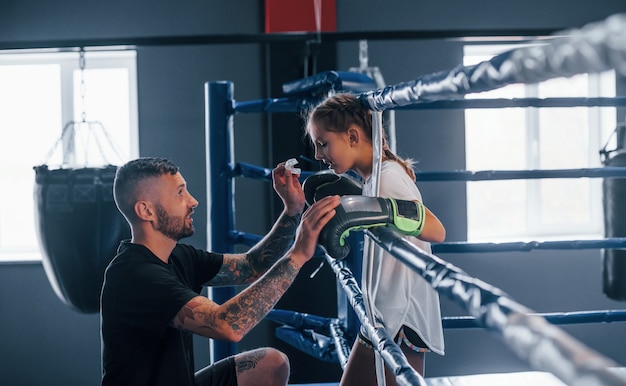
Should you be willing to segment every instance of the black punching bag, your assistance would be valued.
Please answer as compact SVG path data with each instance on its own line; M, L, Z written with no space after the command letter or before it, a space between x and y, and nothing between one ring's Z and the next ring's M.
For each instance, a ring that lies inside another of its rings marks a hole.
M626 237L626 178L616 178L610 177L603 180L603 198L605 237ZM603 249L603 291L610 298L616 300L626 300L626 249ZM626 126L620 126L615 130L617 142L616 149L610 152L602 151L604 165L608 167L626 167Z
M58 297L70 307L82 313L99 313L99 300L104 271L111 259L115 256L118 245L122 239L130 238L130 230L124 218L115 205L113 198L113 182L117 166L48 169L46 165L35 167L36 179L34 194L37 231L45 271L49 281Z

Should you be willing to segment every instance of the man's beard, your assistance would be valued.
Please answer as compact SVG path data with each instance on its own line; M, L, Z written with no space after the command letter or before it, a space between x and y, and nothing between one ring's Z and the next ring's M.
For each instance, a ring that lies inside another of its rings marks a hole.
M177 241L185 237L189 237L194 233L194 229L193 225L187 226L186 223L186 217L181 219L170 216L167 213L161 205L157 203L156 207L156 211L158 222L156 230L159 231L166 236L176 241Z

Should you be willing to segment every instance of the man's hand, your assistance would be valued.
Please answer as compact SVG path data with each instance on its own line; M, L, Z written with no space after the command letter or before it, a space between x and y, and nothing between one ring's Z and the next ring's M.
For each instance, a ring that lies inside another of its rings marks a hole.
M294 161L290 160L288 161L279 163L272 171L273 185L274 189L281 199L285 207L285 213L290 216L295 216L302 213L305 203L305 198L303 190L299 180L300 175L299 170L292 168Z
M297 230L296 234L295 243L291 249L290 254L293 260L298 263L300 267L309 260L310 260L314 253L317 245L320 232L336 213L335 209L340 203L340 196L328 196L316 202L304 212L300 225Z

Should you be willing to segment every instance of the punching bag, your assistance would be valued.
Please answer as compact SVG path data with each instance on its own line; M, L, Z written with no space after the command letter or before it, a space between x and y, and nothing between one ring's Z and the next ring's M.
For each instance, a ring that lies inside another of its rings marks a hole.
M81 313L99 313L99 299L105 269L115 254L121 240L130 238L130 228L113 201L113 183L117 166L66 168L50 170L47 165L34 167L36 175L34 193L37 233L43 261L43 266L49 281L57 296L67 305Z
M603 185L603 205L604 213L605 237L609 238L616 237L626 237L626 178L612 178L604 178ZM610 298L616 300L626 300L626 249L603 249L603 291ZM603 164L608 167L626 167L626 126L618 126L615 132L617 144L615 150L608 152L604 150L600 152L604 157Z

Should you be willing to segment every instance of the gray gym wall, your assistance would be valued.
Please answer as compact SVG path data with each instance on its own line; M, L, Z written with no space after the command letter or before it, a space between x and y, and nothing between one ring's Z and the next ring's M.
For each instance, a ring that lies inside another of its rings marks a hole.
M191 190L201 203L196 218L197 233L187 241L201 247L206 246L206 198L204 128L204 82L227 79L235 83L235 98L242 101L268 97L264 82L263 48L258 44L216 45L154 46L138 48L139 139L141 156L168 156L180 165ZM65 306L55 296L39 263L0 264L0 299L2 342L0 346L0 385L97 385L100 377L99 316L78 314ZM263 32L263 1L121 1L67 0L55 1L0 2L0 42L16 44L38 41L227 34L254 34ZM338 31L449 29L531 28L557 29L580 26L626 10L624 0L602 0L572 4L564 1L431 1L401 0L389 2L366 0L343 0L337 2ZM620 309L625 305L608 299L601 294L601 260L600 251L555 251L547 252L443 256L470 273L510 293L516 300L539 312ZM426 171L464 169L463 114L454 112L404 112L397 114L398 152L419 161L419 168ZM524 370L528 368L487 332L475 329L446 331L447 356L429 355L426 375L433 376ZM451 41L431 40L423 41L370 41L370 64L380 67L388 83L395 83L459 64L461 57L460 45ZM427 204L446 224L450 241L464 240L466 230L464 185L453 183L425 183L420 186ZM272 201L271 189L257 182L237 181L236 221L238 229L262 235L272 223L271 209L262 204ZM235 118L236 160L272 167L265 119L259 116L244 116ZM568 326L564 329L585 343L622 364L626 364L626 354L619 338L626 330L624 323ZM337 44L337 70L358 65L358 41ZM444 315L463 315L459 307L443 298ZM207 340L197 340L199 366L207 359ZM272 334L264 330L256 335Z

